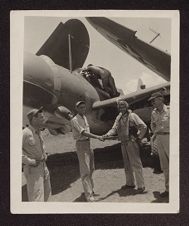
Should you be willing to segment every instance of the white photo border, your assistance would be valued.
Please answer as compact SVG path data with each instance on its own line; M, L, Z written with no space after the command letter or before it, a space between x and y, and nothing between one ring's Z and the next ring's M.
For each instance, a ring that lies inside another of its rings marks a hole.
M175 10L64 10L35 10L33 11L11 11L10 16L10 68L11 72L10 77L10 93L11 97L10 102L10 108L11 112L10 117L11 121L10 158L11 175L10 179L11 201L11 212L15 214L24 214L33 213L37 214L48 213L55 214L60 213L64 214L71 213L150 213L179 213L179 128L179 41L180 19L179 11ZM169 203L112 203L93 203L49 202L40 203L38 202L22 202L21 187L22 179L21 175L22 129L22 123L23 85L23 59L24 37L24 16L37 16L44 17L48 16L57 17L84 17L91 16L118 17L137 17L170 18L172 27L171 32L171 102L170 100L171 110L170 127L170 192Z

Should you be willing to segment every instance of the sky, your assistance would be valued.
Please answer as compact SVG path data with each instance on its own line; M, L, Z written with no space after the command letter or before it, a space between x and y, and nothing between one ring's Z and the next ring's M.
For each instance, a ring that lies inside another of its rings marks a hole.
M72 18L81 20L88 30L90 39L90 47L89 52L83 67L85 67L91 63L106 68L111 71L113 77L114 77L117 88L122 89L126 93L132 92L136 90L139 77L147 87L163 83L165 80L140 63L107 40L90 25L84 17L76 18L72 17ZM152 44L154 46L171 54L171 19L167 18L135 18L131 17L109 18L137 32L136 37L148 43L157 35L150 30L152 29L161 34ZM24 50L35 54L56 28L60 22L64 23L71 18L59 17L52 17L26 16L24 22Z

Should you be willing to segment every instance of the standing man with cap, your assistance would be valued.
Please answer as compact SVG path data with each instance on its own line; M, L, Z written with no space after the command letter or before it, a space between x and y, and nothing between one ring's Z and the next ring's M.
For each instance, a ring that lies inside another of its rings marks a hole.
M170 111L169 106L164 105L164 99L163 95L159 92L155 92L157 93L152 94L150 98L149 99L151 102L154 109L153 109L151 117L151 127L153 134L154 134L152 139L155 140L156 138L157 147L160 159L161 168L162 168L164 174L165 180L165 186L166 190L162 193L159 195L162 197L168 197L169 195L169 129Z
M115 121L113 126L111 130L107 131L109 132L103 136L104 138L105 139L112 136L117 134L118 138L121 142L121 148L122 152L125 171L126 179L126 184L121 188L124 189L133 189L135 188L135 184L133 172L135 175L136 183L138 190L139 194L140 193L144 192L145 188L143 175L142 168L143 168L142 163L140 157L139 143L140 141L144 136L146 132L147 127L144 122L140 119L138 115L134 113L129 110L129 106L127 102L120 100L122 101L118 101L117 106L118 104L118 109L120 112Z
M94 196L94 190L93 192L94 186L92 176L94 169L94 155L93 151L90 146L90 138L94 138L103 141L103 138L94 134L90 133L90 130L88 122L86 116L85 117L86 111L86 105L84 101L80 101L76 103L76 109L78 113L75 117L71 120L73 137L76 141L76 150L79 162L80 174L83 186L86 199L86 201L91 202L95 201Z
M41 130L44 126L44 122L46 121L43 111L43 107L31 110L27 115L29 122L30 126L23 129L22 152L22 160L25 177L26 176L28 197L29 201L41 201L39 202L47 201L51 194L51 190L50 177L48 169L45 162L47 158L47 156L45 152L44 147L43 139L41 135Z

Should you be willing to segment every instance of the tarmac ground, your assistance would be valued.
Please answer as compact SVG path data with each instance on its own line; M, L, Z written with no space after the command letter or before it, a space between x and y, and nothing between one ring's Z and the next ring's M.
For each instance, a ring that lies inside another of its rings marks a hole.
M96 202L127 202L131 203L135 202L150 203L164 203L168 202L168 198L160 198L159 194L164 191L164 178L163 173L159 174L153 174L153 164L154 162L150 155L148 150L141 152L141 158L144 166L143 171L146 189L142 194L138 193L136 189L125 190L121 188L125 183L125 175L120 147L120 143L117 141L108 141L102 142L97 140L91 139L91 147L93 148L95 157L95 171L93 175L95 190L95 198ZM79 168L77 156L75 150L75 146L71 134L53 136L47 133L44 137L46 144L46 149L49 154L47 164L50 172L52 191L52 195L49 200L49 202L85 202L85 198L79 173ZM28 201L27 196L26 181L22 172L22 201Z

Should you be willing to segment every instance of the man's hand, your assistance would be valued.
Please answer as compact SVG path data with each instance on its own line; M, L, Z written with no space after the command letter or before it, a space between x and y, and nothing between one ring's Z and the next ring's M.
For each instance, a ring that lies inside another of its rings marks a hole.
M44 176L46 181L47 180L49 176L49 171L47 167L45 167L44 172Z
M48 153L45 153L44 157L44 161L47 161L48 155Z
M34 167L38 166L40 161L38 160L33 159L31 160L29 165Z
M103 139L105 140L109 137L106 133L105 135L102 135Z
M148 142L147 138L142 138L140 141L141 144L145 146L146 145L150 145L150 142Z
M98 138L99 140L104 142L104 140L105 140L103 136L98 136Z
M114 135L110 135L104 134L106 135L103 135L104 140L117 140L118 137Z

